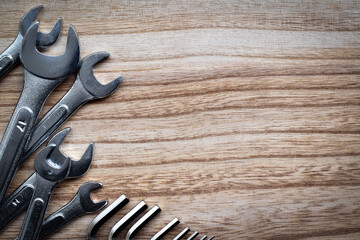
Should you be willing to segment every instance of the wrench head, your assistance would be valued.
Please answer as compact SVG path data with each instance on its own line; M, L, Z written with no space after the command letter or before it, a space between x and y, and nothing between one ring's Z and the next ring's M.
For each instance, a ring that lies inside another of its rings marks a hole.
M63 161L59 161L56 157L52 155L53 151L58 147L55 145L50 145L41 150L35 158L34 163L36 171L40 176L50 181L56 182L65 180L67 177L71 166L69 158L64 158Z
M65 128L59 132L50 140L49 141L47 146L55 145L57 147L53 150L52 155L55 160L59 160L61 162L65 161L66 158L69 158L71 163L70 171L68 177L71 178L76 178L81 176L85 174L88 170L92 161L93 153L93 148L94 144L92 143L90 144L79 161L75 161L68 157L60 150L60 146L63 141L70 130L70 128Z
M81 62L81 66L79 72L79 77L82 84L87 91L96 98L102 98L108 96L116 90L120 84L122 80L121 76L117 78L105 85L101 84L94 75L93 70L93 66L110 56L110 54L106 52L98 52L85 57Z
M105 206L108 202L109 201L105 200L95 203L91 198L90 194L92 190L98 189L102 187L102 184L98 182L87 182L83 184L82 184L79 189L78 192L80 199L81 206L88 212L94 212L99 210Z
M74 27L70 25L68 33L66 49L64 54L59 56L48 56L43 54L38 51L36 47L37 33L39 22L35 21L29 28L23 39L21 52L20 53L20 58L24 68L31 73L40 77L47 79L61 79L73 73L76 69L78 65L80 57L80 51L78 38Z
M54 44L56 42L60 35L62 24L62 20L60 17L52 29L48 34L46 34L39 32L37 34L37 38L36 45L39 46L43 47L47 47ZM24 36L31 25L34 21L36 17L42 9L43 7L42 5L38 5L26 13L21 20L20 23L19 31L22 36Z

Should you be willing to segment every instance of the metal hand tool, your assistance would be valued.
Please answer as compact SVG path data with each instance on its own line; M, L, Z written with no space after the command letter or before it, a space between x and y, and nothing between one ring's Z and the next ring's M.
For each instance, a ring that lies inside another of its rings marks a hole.
M1 231L18 216L24 211L26 210L31 200L35 187L35 182L36 174L34 173L24 182L12 193L5 199L1 205L0 212L0 231ZM76 178L81 176L85 174L89 168L92 161L93 151L93 144L91 143L86 150L80 160L74 161L70 159L71 163L71 168L68 177L71 178ZM66 136L70 130L70 128L66 128L58 133L49 141L48 146L53 145L60 146ZM61 159L61 153L59 153L60 149L56 148L52 153L55 160Z
M96 203L93 202L90 196L90 192L95 189L102 187L102 184L98 182L86 182L80 186L79 190L71 201L55 212L43 220L40 233L38 239L40 240L45 239L63 227L70 222L83 214L97 211L104 207L109 201L106 200Z
M71 25L69 28L66 50L63 55L54 57L44 55L36 49L37 29L40 22L36 21L29 28L23 40L20 56L24 69L24 87L16 107L5 132L0 147L0 164L1 168L0 181L0 202L2 202L6 193L13 176L18 166L19 161L23 153L25 145L46 99L55 87L67 76L74 72L78 65L80 54L78 39L75 30Z
M21 229L20 234L18 239L25 240L33 240L37 239L51 195L54 189L58 184L66 179L69 173L71 165L70 162L70 158L64 157L64 162L54 161L51 155L52 151L58 146L50 145L41 150L34 160L35 170L36 168L35 185L34 192L26 215Z
M179 240L185 236L190 230L191 229L187 227L181 231L173 240Z
M119 77L105 85L98 82L93 73L93 66L108 57L110 55L105 52L98 52L85 57L81 62L81 66L76 79L72 87L45 115L36 125L33 133L25 151L24 155L20 161L19 166L35 151L75 112L79 108L84 104L90 101L106 97L113 93L121 83L122 77Z
M3 51L0 55L0 80L15 66L19 63L19 57L23 38L31 24L34 20L43 7L40 5L35 7L25 14L20 22L19 31L15 39L8 48ZM37 33L36 44L37 46L46 47L54 44L57 40L60 35L62 22L60 17L51 31L47 34L39 32Z
M176 218L175 218L170 222L157 233L150 239L153 240L158 240L162 238L170 231L181 222Z
M135 219L144 211L146 210L148 206L147 205L144 201L142 201L138 204L129 212L116 223L111 230L108 237L108 240L117 240L120 233L123 230Z
M195 239L195 237L200 233L196 231L186 240L191 240Z
M213 236L212 236L208 239L211 240L215 238L214 234Z
M205 234L200 240L205 240L207 237Z
M96 236L97 232L102 225L109 219L114 215L129 202L129 199L124 195L122 195L117 199L108 207L104 210L97 216L94 218L87 228L86 237L89 240L96 240L97 238Z
M161 208L156 205L152 208L142 217L130 228L126 236L126 240L134 240L135 236L138 232L159 213L161 212Z

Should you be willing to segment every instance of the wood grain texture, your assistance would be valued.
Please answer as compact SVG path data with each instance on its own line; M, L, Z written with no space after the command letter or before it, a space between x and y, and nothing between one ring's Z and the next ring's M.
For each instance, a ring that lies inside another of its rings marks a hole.
M106 239L110 227L142 199L150 205L158 204L162 209L162 213L137 235L137 239L148 239L173 218L178 217L182 223L164 238L170 239L187 226L203 234L216 235L218 239L360 239L360 233L360 26L360 2L355 0L339 1L292 1L288 0L272 1L68 1L51 2L47 1L4 1L0 3L0 49L5 49L16 35L20 18L33 6L43 3L44 9L39 16L41 30L48 31L58 17L62 17L65 25L73 24L80 36L82 57L96 51L109 51L112 57L95 67L95 74L103 84L122 74L125 79L118 91L110 97L83 106L64 126L73 128L62 147L66 153L75 158L80 156L90 141L95 142L94 163L86 176L62 183L55 191L48 209L48 215L70 200L81 184L86 181L100 181L105 186L92 195L97 200L108 198L111 202L124 193L132 201L99 230L99 239ZM0 82L0 135L4 132L22 88L22 69L17 67ZM51 239L84 239L86 227L97 214L90 214L80 218L54 235ZM74 75L61 84L49 98L44 107L42 115L66 92L73 82ZM17 173L10 190L13 190L33 172L33 155ZM0 235L1 240L17 237L24 215L17 219ZM47 54L61 54L66 38L62 37L56 46L48 50ZM66 27L62 30L66 37Z

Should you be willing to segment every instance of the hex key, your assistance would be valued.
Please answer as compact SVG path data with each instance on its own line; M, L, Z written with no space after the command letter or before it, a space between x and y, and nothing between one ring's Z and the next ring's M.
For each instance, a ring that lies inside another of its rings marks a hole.
M148 206L147 205L144 201L142 201L138 204L129 212L116 223L113 227L109 233L108 240L116 240L121 231L123 230L136 218L144 211L146 210Z
M87 229L86 236L87 240L96 240L97 238L96 236L97 232L102 225L115 214L123 207L129 202L129 199L124 195L122 195L117 199L108 207L97 216L93 219L93 220L89 225Z
M191 228L187 227L177 235L173 240L179 240L185 236L190 230L190 229Z
M212 236L207 240L211 240L215 238L214 234L213 236Z
M170 222L157 233L150 239L153 240L158 240L165 236L167 233L180 223L180 221L176 218L175 218Z
M186 240L191 240L195 239L195 238L199 233L200 232L196 231Z
M134 238L138 231L140 230L149 222L159 213L161 212L160 206L156 205L152 208L141 218L130 228L126 236L126 240L134 240Z
M207 237L205 234L200 240L205 240Z

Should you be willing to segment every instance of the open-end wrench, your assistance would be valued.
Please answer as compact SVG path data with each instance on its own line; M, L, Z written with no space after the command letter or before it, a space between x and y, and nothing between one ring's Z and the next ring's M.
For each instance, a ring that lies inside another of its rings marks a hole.
M54 145L50 145L41 150L35 158L34 163L36 172L35 179L35 186L33 195L21 229L20 234L18 239L23 240L36 240L38 236L44 217L49 201L53 191L58 184L63 181L67 178L71 168L70 159L66 157L64 159L61 163L57 159L55 162L51 155L54 149L59 146Z
M59 83L69 75L74 72L78 65L80 55L79 42L75 30L71 25L69 28L66 50L63 55L54 57L44 55L37 50L36 45L37 33L39 22L35 21L29 28L23 40L20 56L23 65L24 75L24 87L20 96L19 100L2 139L0 146L0 203L4 198L14 174L17 168L25 147L28 138L32 131L36 121L44 103L48 96Z
M73 220L82 215L86 213L93 212L97 211L104 207L109 201L106 200L96 203L93 202L90 196L90 192L95 189L102 187L102 184L98 182L86 182L80 186L79 190L71 201L55 212L43 220L40 233L38 237L39 240L45 239L60 229Z
M19 57L23 38L31 24L34 20L43 7L40 5L35 7L28 12L24 15L20 22L19 31L15 39L8 48L3 51L0 55L0 80L15 66L19 63ZM51 31L47 34L39 32L37 34L37 38L36 45L42 47L46 47L54 44L57 40L60 35L62 22L60 17Z
M34 173L3 201L0 208L0 232L11 222L24 211L26 210L29 204L31 199L34 192L35 186L36 173ZM92 161L93 151L93 144L90 144L80 160L76 161L71 160L71 166L68 178L76 178L81 176L85 174L89 168ZM66 136L70 130L70 128L66 128L58 133L49 141L48 146L53 145L60 146ZM63 156L59 148L55 148L52 153L53 159L62 162Z
M18 164L20 165L35 151L75 112L79 108L84 104L90 101L106 97L113 93L121 83L122 77L119 77L105 85L98 82L93 73L93 66L108 57L110 53L104 52L98 52L85 57L81 62L81 66L76 79L72 87L44 116L36 125L35 127L29 143L26 148L24 155Z

